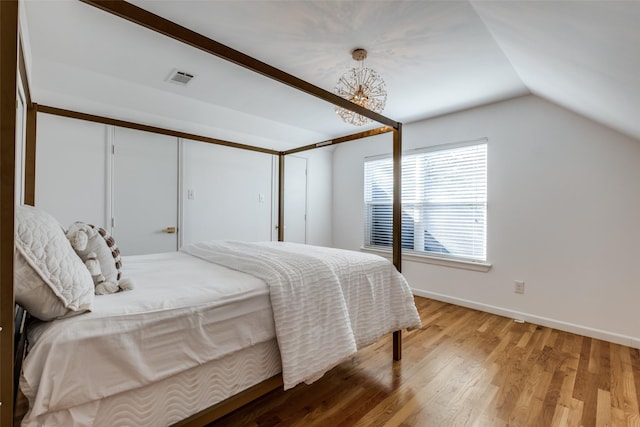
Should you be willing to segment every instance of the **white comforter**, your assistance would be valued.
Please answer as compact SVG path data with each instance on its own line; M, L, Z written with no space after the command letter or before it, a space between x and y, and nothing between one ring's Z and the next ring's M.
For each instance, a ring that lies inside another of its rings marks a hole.
M284 387L288 389L302 382L312 382L360 348L374 342L386 333L405 328L419 328L421 324L409 286L402 275L384 258L374 255L342 250L279 242L250 243L238 242L205 242L184 247L182 251L217 264L248 273L264 280L269 286L278 342L282 359Z

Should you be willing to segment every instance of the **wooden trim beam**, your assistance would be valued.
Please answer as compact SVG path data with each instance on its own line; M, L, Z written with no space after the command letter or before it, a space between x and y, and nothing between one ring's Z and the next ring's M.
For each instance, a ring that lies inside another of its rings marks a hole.
M393 133L393 217L392 221L393 263L400 273L402 270L402 206L401 204L402 198L402 125L400 123ZM397 361L401 360L402 354L402 338L401 331L395 331L393 334L393 360Z
M0 382L0 425L10 427L13 423L14 389L14 312L15 308L13 279L14 259L15 167L17 73L18 65L18 0L2 0L0 4L0 72L0 241L0 328Z
M44 105L35 104L38 112L56 115L110 125L150 132L186 139L204 142L264 153L274 155L280 155L279 151L213 138L203 136L180 131L171 130L153 126L139 124L132 122L68 110Z
M393 247L392 245L393 259L393 263L400 273L402 270L402 258L401 256L402 246L402 186L402 125L401 124L394 130L393 137L393 204L392 225Z
M25 150L25 167L24 172L25 174L24 203L28 205L35 206L35 186L36 164L36 149L37 127L37 115L36 106L30 102L27 106L26 125Z
M278 241L284 241L284 209L285 175L285 154L281 153L279 156L278 179Z
M35 160L36 120L35 112L44 113L93 122L162 134L187 139L204 142L275 155L289 155L325 146L338 144L394 131L393 127L385 126L333 139L284 151L280 151L244 144L178 131L116 119L49 106L29 103L27 122L27 160L29 160L30 139L33 145L33 168L35 172ZM33 109L34 117L30 124L29 109Z
M22 86L24 90L26 105L26 124L25 147L25 164L24 175L25 173L24 203L33 206L35 203L35 177L36 157L35 153L36 147L36 136L37 116L35 107L32 102L28 80L26 65L22 44L22 40L19 40L19 67Z
M26 66L26 62L24 56L24 51L22 47L22 39L19 40L18 49L19 54L18 59L18 63L20 74L21 82L23 87L27 105L30 105L32 102L30 90L28 82Z
M267 77L333 104L364 116L382 124L397 128L398 122L360 106L330 92L287 73L198 33L122 0L80 0L85 3L174 39Z
M329 140L292 149L283 152L286 155L293 154L318 148L326 146L334 145L354 140L391 132L395 129L388 126L384 126L373 129Z

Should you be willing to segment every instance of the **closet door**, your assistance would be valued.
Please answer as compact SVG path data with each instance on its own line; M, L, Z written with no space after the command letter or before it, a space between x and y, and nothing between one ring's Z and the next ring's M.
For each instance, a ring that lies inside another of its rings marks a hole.
M112 202L113 222L112 233L123 255L132 255L176 251L178 246L177 234L178 218L178 140L168 136L122 128L114 128L113 143L113 164Z
M41 113L37 113L37 126L35 205L51 214L67 229L75 220L85 222L108 229L110 218L107 204L108 196L109 159L107 155L107 125Z

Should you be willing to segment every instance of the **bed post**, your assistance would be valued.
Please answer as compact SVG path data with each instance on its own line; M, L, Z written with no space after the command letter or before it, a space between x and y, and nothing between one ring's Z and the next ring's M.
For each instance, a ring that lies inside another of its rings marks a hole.
M393 214L392 227L393 237L392 241L393 263L399 272L401 272L402 228L402 215L401 204L402 196L401 192L402 164L402 124L398 123L397 127L394 128L393 137ZM393 332L393 360L397 361L402 359L402 339L401 330Z
M24 169L24 188L23 190L24 204L34 206L35 204L35 170L36 130L37 104L32 102L27 76L26 63L24 56L24 50L22 46L22 38L19 36L18 47L18 60L20 77L24 91L26 106L25 150Z
M36 156L36 143L37 121L37 104L29 102L27 106L26 129L25 162L25 172L24 204L28 205L35 206L35 178Z
M285 154L280 152L279 157L278 180L278 241L284 241L284 189L285 181L284 177L285 159Z
M13 276L15 189L15 142L18 53L18 0L13 0L0 1L0 52L1 56L0 67L0 233L0 329L0 346L2 350L0 354L0 425L9 426L13 425L14 379L13 369L14 359L14 297Z

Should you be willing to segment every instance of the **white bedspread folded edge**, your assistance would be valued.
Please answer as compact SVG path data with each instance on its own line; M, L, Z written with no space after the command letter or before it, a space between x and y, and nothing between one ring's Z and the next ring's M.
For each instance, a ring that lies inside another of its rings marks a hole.
M421 324L408 283L390 262L380 256L344 250L281 242L267 242L253 243L230 241L212 241L183 246L182 251L214 263L250 274L262 279L269 285L277 338L282 359L284 388L289 389L302 382L313 382L360 348L376 341L384 334L404 328L419 328Z

